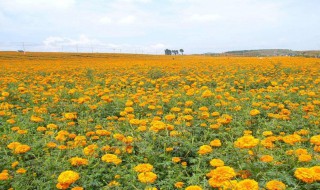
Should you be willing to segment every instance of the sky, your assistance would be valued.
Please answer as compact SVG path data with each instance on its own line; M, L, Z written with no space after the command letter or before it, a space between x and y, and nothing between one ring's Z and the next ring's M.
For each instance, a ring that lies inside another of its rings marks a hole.
M0 50L11 50L24 49L28 51L49 51L110 52L147 53L162 54L166 48L171 49L184 49L185 53L223 52L233 50L256 49L269 49L276 48L298 50L305 50L320 49L320 0L187 0L45 0L0 0Z

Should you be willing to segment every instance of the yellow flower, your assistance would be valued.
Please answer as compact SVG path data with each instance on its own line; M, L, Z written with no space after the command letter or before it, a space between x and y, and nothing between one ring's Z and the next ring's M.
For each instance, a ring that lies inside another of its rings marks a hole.
M157 180L157 175L155 173L151 172L142 172L144 173L140 173L138 176L138 180L143 183L151 183L155 182L156 178Z
M40 117L39 117L32 115L30 119L32 121L36 123L45 121Z
M314 170L313 170L309 168L297 168L295 171L294 176L300 180L306 183L310 183L314 182L315 178L314 180L314 174L315 176Z
M314 175L314 180L319 181L320 181L320 166L316 166L309 168L313 171Z
M16 173L23 174L27 172L28 171L23 168L19 168L16 172Z
M14 153L17 154L22 154L27 152L31 149L30 146L26 145L19 145L14 149Z
M202 190L202 188L201 187L196 185L191 185L193 186L189 186L184 189L186 190Z
M182 160L178 157L174 157L173 156L172 161L176 163L181 161Z
M221 145L221 141L219 139L215 139L210 142L210 146L215 147L220 147Z
M19 163L20 162L16 161L11 164L12 168L15 168Z
M48 124L47 127L48 129L53 130L58 128L59 127L55 124Z
M74 157L70 159L70 161L71 165L75 166L88 165L88 161L89 160L78 157Z
M10 149L13 150L18 146L22 144L18 142L13 142L8 145L6 146Z
M293 145L298 142L300 142L302 138L301 137L301 136L297 134L292 134L294 135L290 135L284 136L282 140L286 143L292 145Z
M250 111L250 115L253 116L259 115L260 113L260 111L256 109L254 109Z
M210 186L215 187L220 187L224 181L226 181L230 180L237 175L236 174L234 170L234 169L228 166L220 166L222 167L218 167L215 169L210 171L207 175L207 177L210 177L209 182Z
M259 185L258 184L255 180L250 179L247 179L243 180L237 183L237 185L236 189L239 190L257 190L259 189Z
M140 173L147 172L151 172L153 170L153 166L152 165L147 163L148 164L140 164L135 167L134 168L135 171Z
M203 98L207 98L210 97L214 95L210 90L206 90L202 93L201 97Z
M3 97L7 97L11 94L7 92L2 92L1 96L2 95Z
M182 182L177 182L173 185L177 188L182 188L184 185L184 183Z
M4 172L3 170L0 174L0 181L4 181L9 179L10 177L11 176L7 173L9 172Z
M273 157L269 155L264 155L260 157L260 161L265 162L272 162L273 161Z
M259 139L257 139L250 135L245 135L245 136L238 138L234 143L235 147L242 148L252 148L258 145L259 141Z
M76 113L65 113L64 116L65 118L70 120L74 119L78 118L77 117Z
M214 167L219 167L224 166L224 162L220 159L213 159L210 161L210 165Z
M115 163L113 164L117 165L121 163L123 161L116 156L117 155L111 154L105 154L102 158L101 157L102 161L109 163Z
M198 154L202 155L207 154L212 152L214 150L208 145L202 145L199 149Z
M58 180L58 182L61 184L69 184L69 185L73 183L79 179L80 177L80 175L76 172L69 170L63 172L59 175Z
M312 160L312 156L308 154L302 154L298 156L299 163L300 162L310 162Z
M282 182L277 180L272 180L268 182L267 182L266 186L267 190L284 190L286 189L286 185Z
M320 135L315 135L317 136L312 136L310 139L310 143L316 145L320 146Z

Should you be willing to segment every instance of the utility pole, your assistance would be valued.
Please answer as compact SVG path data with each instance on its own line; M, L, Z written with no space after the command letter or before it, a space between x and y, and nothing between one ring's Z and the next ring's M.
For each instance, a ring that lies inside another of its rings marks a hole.
M26 43L22 42L23 53L25 54L25 44Z
M78 43L76 46L77 52L78 54Z

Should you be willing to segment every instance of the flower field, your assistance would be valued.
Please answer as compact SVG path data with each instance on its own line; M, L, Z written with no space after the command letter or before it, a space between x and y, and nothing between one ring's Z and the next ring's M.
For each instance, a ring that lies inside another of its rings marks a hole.
M102 54L30 53L25 55L14 53L0 53L0 189L68 189L79 190L83 189L166 190L176 189L197 190L217 189L252 190L264 189L271 190L293 189L298 190L315 190L320 188L320 59L291 57L216 57L194 56L169 56Z

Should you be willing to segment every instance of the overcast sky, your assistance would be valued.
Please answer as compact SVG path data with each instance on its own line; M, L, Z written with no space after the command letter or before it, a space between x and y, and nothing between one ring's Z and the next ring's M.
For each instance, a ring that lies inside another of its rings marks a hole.
M164 48L175 49L183 48L186 53L221 52L231 50L254 49L283 48L298 50L320 49L320 0L314 0L89 0L0 0L0 50L23 48L23 41L27 50L36 50L40 48L44 51L74 51L77 46L79 51L83 50L101 51L108 48L117 51L144 51L162 53Z

